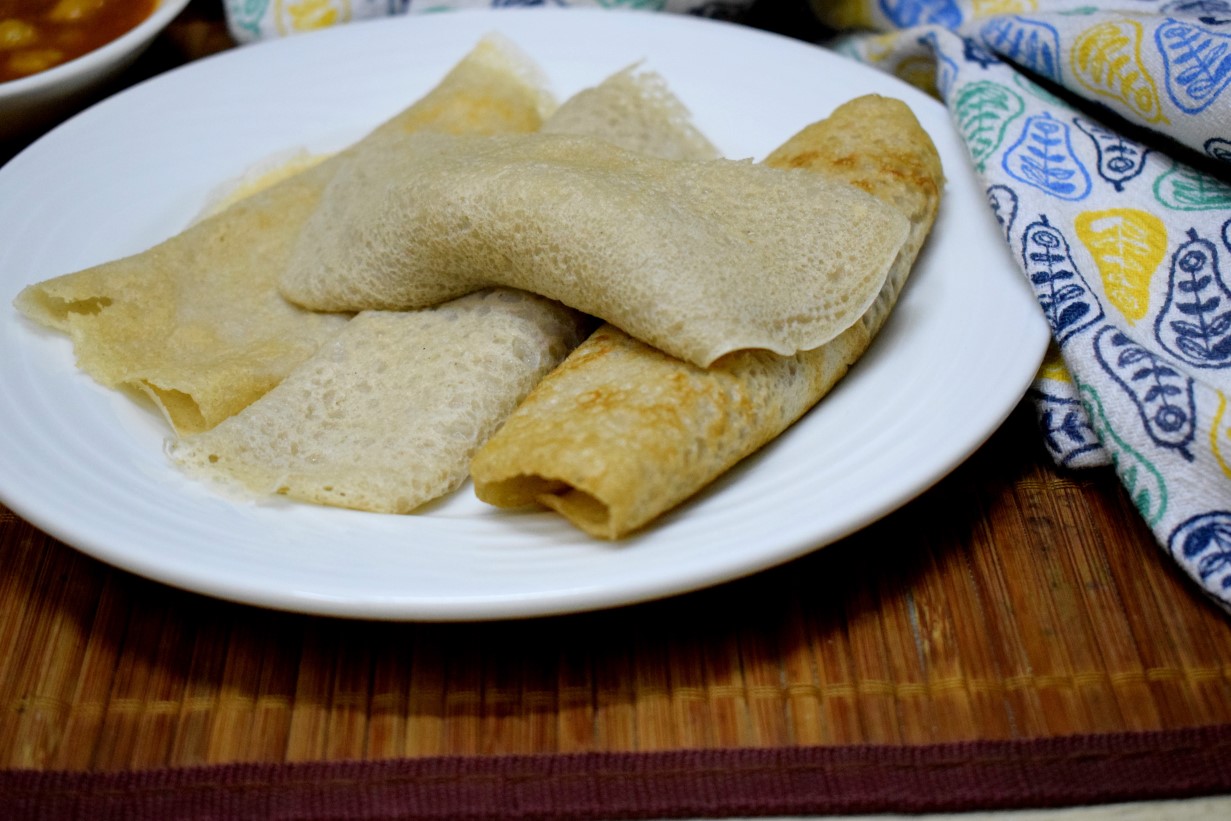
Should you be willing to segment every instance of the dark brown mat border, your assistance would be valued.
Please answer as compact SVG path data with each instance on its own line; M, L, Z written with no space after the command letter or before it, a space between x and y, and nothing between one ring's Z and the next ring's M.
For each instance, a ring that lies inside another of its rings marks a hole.
M1047 807L1200 796L1231 792L1231 725L1183 730L918 746L862 746L441 758L290 764L245 764L115 773L8 771L0 773L0 803L7 818L252 819L605 819L947 811Z

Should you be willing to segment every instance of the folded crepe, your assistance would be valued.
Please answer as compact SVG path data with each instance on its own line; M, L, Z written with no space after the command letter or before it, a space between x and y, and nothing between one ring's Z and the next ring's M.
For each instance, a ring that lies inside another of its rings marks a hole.
M633 65L606 78L600 85L577 92L556 110L541 129L542 133L597 136L623 149L663 159L688 160L718 159L720 152L695 125L690 112L659 74Z
M171 443L168 454L191 474L256 495L277 493L305 501L379 512L407 513L461 485L473 454L544 375L554 368L593 328L593 319L551 300L514 289L493 289L462 297L430 310L362 312L272 391L212 430ZM640 150L676 156L712 156L716 151L688 120L686 112L657 75L628 70L566 101L544 127L552 132L599 133Z
M239 201L142 253L29 286L18 295L14 305L30 319L72 336L78 366L106 386L140 392L152 399L178 433L207 430L266 393L346 323L350 316L309 312L288 302L277 292L276 279L285 267L295 238L332 178L348 165L397 151L409 136L421 131L490 134L537 130L553 104L539 69L507 41L488 37L458 64L429 94L344 152Z
M870 95L842 105L830 117L803 130L771 154L765 163L774 167L804 169L817 176L861 188L902 215L910 230L873 305L851 327L822 347L785 357L761 350L726 355L707 370L677 359L634 339L610 324L603 326L536 387L505 424L476 455L470 467L479 499L510 508L536 503L552 508L589 534L613 540L636 530L686 499L788 427L830 390L865 350L886 319L934 222L944 181L939 155L905 103Z
M733 350L766 349L787 355L825 343L854 323L870 306L908 235L908 222L902 214L863 191L831 177L742 161L666 159L628 150L598 137L544 133L464 140L419 134L411 148L382 166L379 185L356 185L339 175L305 225L280 284L284 295L305 307L327 311L427 307L491 286L515 287L543 295L609 321L640 340L703 367Z
M364 311L270 392L212 430L171 443L167 453L191 473L250 493L283 495L316 503L379 512L406 513L458 486L465 479L469 457L538 381L586 336L576 314L545 298L506 288L472 294L436 308L412 313Z

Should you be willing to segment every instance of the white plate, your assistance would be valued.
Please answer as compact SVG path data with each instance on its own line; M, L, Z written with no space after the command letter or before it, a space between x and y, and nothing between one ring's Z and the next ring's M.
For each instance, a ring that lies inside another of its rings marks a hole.
M640 601L707 586L775 565L823 546L886 514L928 487L977 448L1015 406L1041 360L1048 334L1031 292L1011 259L943 106L888 76L804 43L724 23L661 14L539 9L451 13L362 23L228 52L137 86L75 117L0 169L0 494L11 509L82 552L147 577L222 598L302 612L391 619L466 620L571 612ZM887 327L859 364L829 397L784 436L642 535L614 545L590 540L550 513L502 513L476 502L469 486L418 516L386 516L289 503L247 504L224 500L181 476L163 456L163 421L127 397L100 387L75 369L68 340L27 323L10 305L23 285L142 249L184 226L218 183L287 148L335 149L424 93L486 32L503 31L543 64L562 98L637 60L658 71L693 111L701 128L730 156L761 156L792 133L857 93L878 92L907 100L938 144L950 182L933 238Z

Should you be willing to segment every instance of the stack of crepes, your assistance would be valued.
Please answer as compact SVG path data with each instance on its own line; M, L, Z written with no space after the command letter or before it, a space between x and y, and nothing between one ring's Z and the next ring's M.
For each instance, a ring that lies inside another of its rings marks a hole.
M410 512L456 488L472 474L479 497L500 506L547 505L593 535L612 539L632 532L687 498L790 425L825 394L867 347L891 308L935 217L943 178L935 149L904 103L878 97L859 98L789 140L763 163L721 159L659 76L629 68L554 108L541 72L509 43L489 36L458 64L431 93L350 148L231 205L143 254L30 286L17 299L24 314L73 335L80 366L104 384L143 392L161 408L178 435L167 452L190 473L248 491L379 512Z

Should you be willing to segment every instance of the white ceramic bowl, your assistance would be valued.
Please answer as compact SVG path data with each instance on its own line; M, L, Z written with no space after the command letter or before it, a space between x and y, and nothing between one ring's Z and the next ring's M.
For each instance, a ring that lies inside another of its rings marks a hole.
M86 104L146 49L155 37L183 10L190 0L161 0L151 15L134 28L112 41L75 59L27 77L0 83L0 139L8 139L30 134L40 128L48 126Z

